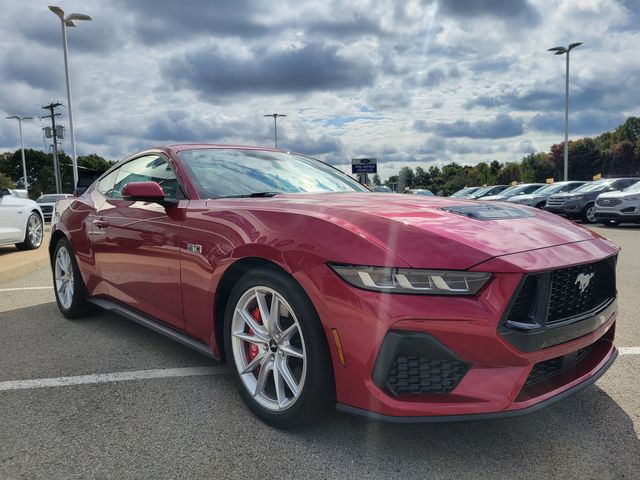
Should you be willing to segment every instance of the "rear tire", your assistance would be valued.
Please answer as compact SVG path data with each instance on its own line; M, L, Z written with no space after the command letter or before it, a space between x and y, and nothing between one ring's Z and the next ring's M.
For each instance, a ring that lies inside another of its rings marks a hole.
M62 238L56 244L53 257L52 267L55 298L60 312L67 318L74 319L82 317L91 313L93 309L92 305L88 303L87 298L86 289L74 254L70 244L66 238Z
M44 221L37 212L33 211L28 217L25 229L25 237L23 242L14 245L20 250L31 250L39 248L41 246L44 234Z
M299 426L316 420L335 405L335 386L330 355L323 327L313 306L302 288L286 274L266 268L246 274L237 282L229 296L225 312L224 335L226 357L241 397L249 409L265 423L283 429Z

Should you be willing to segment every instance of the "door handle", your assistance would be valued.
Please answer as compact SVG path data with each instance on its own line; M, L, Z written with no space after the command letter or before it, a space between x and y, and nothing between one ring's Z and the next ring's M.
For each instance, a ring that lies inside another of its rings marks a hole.
M92 224L96 227L100 229L101 229L105 228L109 226L109 222L107 220L101 219L95 219L97 220L93 220Z

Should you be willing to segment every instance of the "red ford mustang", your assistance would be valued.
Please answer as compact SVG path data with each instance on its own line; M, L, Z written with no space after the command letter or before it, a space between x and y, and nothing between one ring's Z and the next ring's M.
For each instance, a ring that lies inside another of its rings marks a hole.
M114 310L212 357L228 361L245 404L263 421L284 428L315 418L331 407L376 418L399 421L439 421L513 416L534 411L593 383L614 362L617 352L613 342L617 312L615 266L618 248L608 241L553 214L520 206L445 198L371 193L342 172L316 160L278 150L206 145L176 145L139 152L115 165L82 195L59 206L51 236L50 251L58 307L66 317L84 316L92 305Z

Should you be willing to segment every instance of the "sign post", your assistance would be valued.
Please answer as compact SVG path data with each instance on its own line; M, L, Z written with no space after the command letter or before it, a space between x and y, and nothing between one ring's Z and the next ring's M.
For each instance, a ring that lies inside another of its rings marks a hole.
M352 174L357 175L358 181L362 184L368 184L368 174L377 174L377 158L352 158Z

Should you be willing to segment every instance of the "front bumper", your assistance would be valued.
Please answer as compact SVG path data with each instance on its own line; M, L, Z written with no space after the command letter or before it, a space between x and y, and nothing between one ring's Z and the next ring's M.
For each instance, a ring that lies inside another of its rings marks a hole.
M611 210L598 210L598 207L595 208L596 220L600 222L609 220L613 220L622 223L628 222L631 223L640 223L640 212L632 211L634 212L629 213Z
M615 361L619 352L613 347L611 352L591 376L577 383L563 391L531 405L519 408L508 409L496 412L455 415L425 416L397 416L387 415L339 403L336 405L337 410L347 413L362 416L373 420L396 423L434 423L491 420L518 417L534 413L568 397L595 383L609 368Z
M572 218L579 217L582 213L584 209L588 204L588 202L582 201L567 201L561 205L557 206L551 206L549 205L545 206L545 210L554 213Z
M325 266L319 267L307 276L296 276L314 303L322 320L328 339L332 338L331 329L337 330L344 350L345 366L339 363L335 344L329 340L334 366L338 408L353 413L362 413L386 420L409 421L442 421L492 417L499 414L506 416L529 413L579 390L578 386L592 382L611 365L617 353L613 343L617 313L615 302L605 311L599 312L590 327L562 338L545 348L528 352L520 350L500 335L499 327L505 311L525 272L551 269L599 260L615 253L616 249L604 240L594 240L499 257L473 269L494 272L493 278L476 297L449 297L382 294L357 289L346 284ZM429 367L455 369L462 378L452 383L441 382L441 391L427 389L420 393L392 391L386 387L376 369L386 337L393 332L425 334L430 337L468 368L460 370L460 364L450 363L445 355L440 359L449 363ZM577 365L541 381L530 384L526 383L537 364L572 355L590 346L588 355Z

